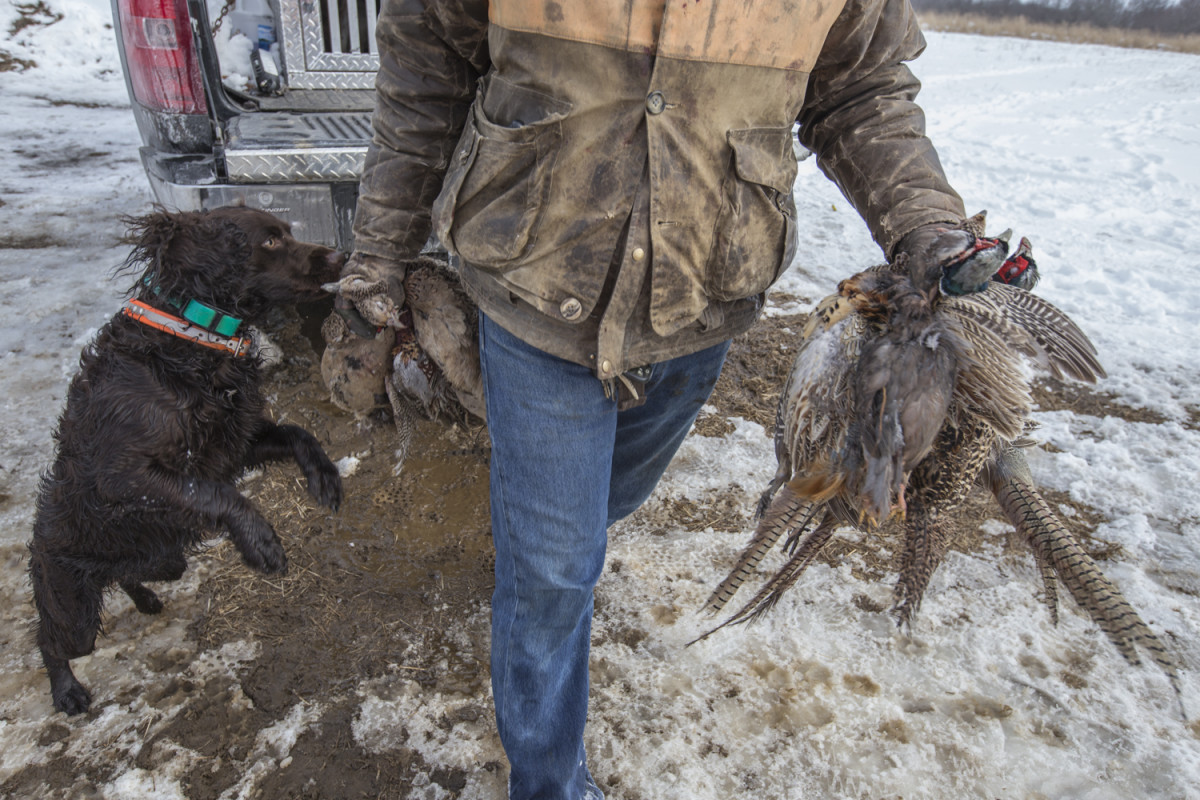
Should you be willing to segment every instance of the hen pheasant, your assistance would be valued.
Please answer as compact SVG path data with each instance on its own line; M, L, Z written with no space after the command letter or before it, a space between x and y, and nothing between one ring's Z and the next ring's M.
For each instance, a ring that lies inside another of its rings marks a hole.
M904 545L898 557L894 612L902 626L911 626L929 582L952 541L946 518L977 482L989 490L1035 556L1051 618L1057 623L1058 580L1130 662L1139 665L1139 646L1164 670L1178 696L1177 666L1156 635L1102 573L1036 490L1022 451L1030 442L1032 396L1024 362L1028 359L1054 377L1092 382L1105 375L1091 342L1065 314L1030 291L1037 274L1025 239L1005 262L984 258L981 267L999 273L981 289L953 296L946 284L970 285L980 277L958 274L963 260L947 260L947 253L919 252L842 280L837 293L821 302L810 317L777 410L774 441L779 468L759 502L757 529L732 570L709 597L707 608L719 613L777 542L783 539L787 560L749 601L716 629L766 613L799 578L840 526L871 527L895 515L902 519ZM1001 260L1007 247L1001 238L976 245L996 247Z
M393 470L399 473L408 454L418 417L445 418L465 424L473 417L483 421L485 413L477 338L477 310L460 286L457 275L446 262L423 255L407 263L400 289L393 293L403 301L394 301L388 292L386 281L330 283L325 289L344 296L357 313L336 310L325 319L321 332L326 344L321 363L322 376L335 404L361 418L390 405L398 436L397 461Z
M390 329L383 328L372 336L362 336L354 334L343 317L332 312L322 323L321 332L325 344L320 365L322 379L330 394L330 398L335 405L359 418L365 417L377 409L387 407L388 400L385 390L391 359L392 344L394 337Z
M414 433L417 416L421 414L433 419L443 416L460 423L468 423L469 417L486 420L477 338L478 321L476 308L461 288L457 276L444 262L422 256L408 265L404 281L405 305L400 314L391 373L385 387L392 406L399 439L396 470L402 467Z

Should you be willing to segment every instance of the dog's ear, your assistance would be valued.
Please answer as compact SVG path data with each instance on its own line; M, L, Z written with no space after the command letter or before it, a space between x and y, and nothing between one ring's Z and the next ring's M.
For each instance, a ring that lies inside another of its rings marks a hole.
M214 219L206 212L170 212L159 210L144 216L126 218L127 232L122 241L133 248L119 271L137 276L130 292L138 296L152 291L183 299L195 298L204 301L217 301L224 297L236 297L240 280L240 267L250 255L250 248L244 233L239 227L224 220Z

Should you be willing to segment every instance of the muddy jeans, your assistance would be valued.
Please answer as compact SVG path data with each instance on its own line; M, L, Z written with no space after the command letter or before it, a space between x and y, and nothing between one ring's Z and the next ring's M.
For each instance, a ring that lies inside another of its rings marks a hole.
M486 317L480 317L480 345L491 441L491 513L496 555L496 582L492 610L491 674L498 729L510 765L509 800L602 800L588 771L583 743L588 697L588 663L594 587L604 564L608 525L633 511L649 496L713 389L729 343L655 365L646 384L647 403L620 413L592 371L529 346Z

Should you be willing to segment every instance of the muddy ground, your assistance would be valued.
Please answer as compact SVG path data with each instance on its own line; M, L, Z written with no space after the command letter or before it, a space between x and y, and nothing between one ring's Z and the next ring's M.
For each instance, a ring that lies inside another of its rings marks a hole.
M267 390L277 417L304 425L322 441L333 459L358 458L357 469L345 479L346 498L340 513L330 514L310 501L294 468L281 464L245 481L243 488L279 530L291 562L286 576L265 578L246 570L231 545L219 543L192 559L201 576L195 596L182 603L167 589L168 606L191 613L185 644L164 653L155 668L182 676L168 681L149 704L182 702L185 708L138 747L138 766L148 771L181 747L208 757L179 780L190 800L214 799L238 784L260 731L278 722L300 700L320 699L321 721L307 729L278 768L258 782L255 798L408 798L414 786L432 782L457 797L467 776L454 770L428 770L417 751L402 747L377 756L357 744L351 727L363 699L356 691L365 679L400 674L428 689L468 698L438 724L446 729L489 716L487 611L492 585L485 431L424 422L400 480L393 476L394 429L386 416L357 421L331 404L320 381L315 326L324 312L320 307L280 318L270 334L288 355L270 374ZM772 428L776 397L792 358L787 345L803 324L803 316L767 318L736 343L712 403L716 410L701 417L695 434L721 438L733 428L727 419L740 415ZM19 770L0 786L3 797L82 797L112 778L114 765L63 758ZM262 645L257 657L240 665L236 685L189 682L182 668L193 655L249 638ZM740 493L702 504L681 501L669 510L674 524L688 529L744 530L748 513ZM1037 398L1043 409L1070 407L1083 413L1149 419L1077 386L1040 386ZM955 516L962 533L955 547L969 551L979 536L979 521L995 514L990 498L976 492ZM1079 533L1098 560L1120 555L1085 538L1097 519L1085 507L1063 521ZM43 733L42 746L70 737L75 721L58 715ZM852 548L869 555L871 536L858 543L831 543L822 558L836 562ZM882 578L889 566L867 557L858 568ZM465 619L470 641L446 635L453 621L461 631ZM486 765L501 787L506 767L495 761ZM135 624L109 631L109 636L137 636ZM1067 497L1050 493L1051 504L1072 505Z

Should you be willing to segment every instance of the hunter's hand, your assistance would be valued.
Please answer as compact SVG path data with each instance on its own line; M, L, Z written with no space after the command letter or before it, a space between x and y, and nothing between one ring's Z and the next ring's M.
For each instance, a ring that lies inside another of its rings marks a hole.
M1037 278L1037 270L1030 254L1031 248L1027 239L1022 238L1016 252L1008 256L1010 230L993 239L976 234L970 227L939 223L923 226L907 234L897 246L897 254L904 253L925 263L933 262L943 264L941 290L947 295L961 295L982 291L990 281L995 280L1030 289Z
M399 315L405 301L403 283L405 263L354 252L343 267L339 281L325 285L325 289L336 294L335 310L346 322L351 331L360 336L372 338L381 327L400 328Z

